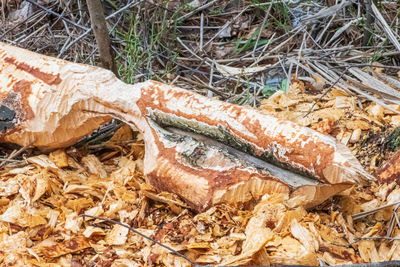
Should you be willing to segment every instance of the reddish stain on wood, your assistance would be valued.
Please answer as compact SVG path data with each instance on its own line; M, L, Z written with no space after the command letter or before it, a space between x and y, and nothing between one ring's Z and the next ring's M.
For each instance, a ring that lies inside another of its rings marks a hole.
M66 242L65 247L68 249L72 250L76 250L78 247L78 242L74 240L70 240Z
M398 184L400 184L400 150L394 154L390 160L385 163L376 171L375 175L379 182L386 183L390 183L394 181Z
M16 68L29 73L35 77L39 79L49 85L58 85L62 81L59 74L56 75L44 72L39 69L40 68L33 67L25 63L17 62L14 58L8 57L7 57L3 60L7 63L12 64L16 66Z
M32 93L31 84L31 82L24 80L20 80L13 85L12 90L14 92L19 94L21 98L20 101L21 109L24 114L20 114L20 117L24 116L23 117L25 121L34 117L34 113L30 105L29 101L29 97ZM17 104L19 104L18 103L14 103Z

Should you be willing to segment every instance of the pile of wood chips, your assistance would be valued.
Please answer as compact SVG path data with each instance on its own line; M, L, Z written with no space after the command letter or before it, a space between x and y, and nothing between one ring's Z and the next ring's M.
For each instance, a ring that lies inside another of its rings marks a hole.
M143 166L144 145L139 135L134 139L130 128L124 125L108 142L83 149L70 148L28 158L29 165L2 171L0 178L0 266L136 266L150 265L169 266L190 266L191 262L140 236L123 226L102 220L80 216L84 214L118 221L128 225L145 235L185 255L188 259L201 265L240 265L244 264L265 265L290 264L319 265L321 260L330 265L400 260L400 240L375 238L388 235L393 238L400 238L400 228L395 224L389 225L397 215L395 204L382 209L377 208L400 200L400 187L395 183L382 185L374 184L368 188L353 187L309 212L299 205L300 201L285 194L265 195L262 200L245 206L235 207L224 205L215 206L203 213L195 214L177 196L164 192L158 193L145 183L142 172ZM372 148L365 150L365 144L371 137L384 133L400 123L400 117L393 112L369 102L362 102L335 89L325 95L313 86L295 80L288 93L279 91L262 103L261 109L269 114L294 121L335 137L349 146L371 173L385 157ZM352 215L371 210L376 211L364 217L353 219ZM313 103L318 100L316 104L310 112Z

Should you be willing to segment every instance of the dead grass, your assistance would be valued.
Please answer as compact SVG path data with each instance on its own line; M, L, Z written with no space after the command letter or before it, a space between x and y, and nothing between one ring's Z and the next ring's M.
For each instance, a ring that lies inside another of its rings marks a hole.
M109 1L104 3L119 74L124 81L131 83L153 79L196 90L210 96L216 95L224 100L241 104L257 106L263 98L267 97L275 90L289 88L292 74L315 83L315 74L319 75L326 83L323 89L329 88L335 80L333 76L339 76L343 73L352 76L348 69L353 66L368 68L369 64L379 62L393 68L387 69L391 74L398 70L398 51L390 40L388 30L396 39L399 31L398 18L400 9L397 3L388 2L377 7L383 15L383 19L389 23L386 28L377 18L373 24L366 23L366 7L360 3L335 5L332 1L199 1L186 2L176 1ZM45 2L39 7L33 0L29 2L9 2L4 11L5 17L0 33L3 40L35 51L82 63L97 64L98 60L94 38L90 30L89 18L84 1ZM362 44L365 30L372 32L367 46ZM220 70L225 66L237 69L226 72ZM320 72L326 72L325 67L332 73L327 77ZM257 71L249 72L247 68L258 66ZM15 11L22 11L16 16Z

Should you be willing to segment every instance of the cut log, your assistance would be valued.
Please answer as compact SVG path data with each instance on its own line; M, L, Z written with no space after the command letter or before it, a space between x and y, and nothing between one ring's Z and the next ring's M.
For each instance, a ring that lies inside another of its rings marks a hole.
M131 85L121 82L109 71L96 67L78 64L44 56L11 46L0 43L0 126L2 132L0 141L26 145L31 144L45 151L71 145L114 117L120 119L133 126L143 134L146 147L144 169L146 180L158 190L166 190L180 195L196 210L201 211L216 203L226 202L231 203L244 202L271 192L290 192L305 199L307 207L318 204L355 183L365 183L372 178L362 167L348 149L333 138L319 133L311 129L266 115L254 109L231 104L208 98L190 91L152 81ZM239 152L251 157L238 156Z

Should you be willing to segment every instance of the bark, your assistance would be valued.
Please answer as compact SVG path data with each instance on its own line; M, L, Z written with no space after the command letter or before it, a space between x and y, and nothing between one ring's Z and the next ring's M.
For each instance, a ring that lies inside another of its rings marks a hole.
M100 0L87 0L88 10L89 11L92 28L94 32L95 38L98 46L100 57L101 62L103 67L110 70L115 74L117 74L117 71L111 48L111 44L107 27L103 8L102 4Z
M373 0L364 0L364 4L366 11L366 18L364 31L363 40L363 46L367 46L369 45L372 34L372 30L374 26L375 20L371 6Z
M400 149L399 151L400 143L400 127L396 127L383 141L384 142L381 146L387 151L382 152L391 154L393 151L397 151L385 162L381 165L375 173L375 175L379 182L384 183L390 183L394 181L398 184L400 184Z
M400 184L400 150L399 150L386 162L377 170L375 174L378 181L382 183L390 183L394 181L398 184Z
M23 145L32 144L45 150L72 145L83 136L88 134L113 117L128 123L143 134L146 147L144 163L144 172L147 181L159 190L165 190L178 194L196 210L201 211L217 203L238 203L261 197L264 193L287 192L302 198L306 207L314 206L355 183L367 183L372 177L365 172L357 160L346 147L331 137L302 126L266 115L254 109L231 104L208 98L186 90L152 81L131 85L126 84L119 80L110 71L90 66L77 64L39 55L25 50L0 43L0 86L1 106L5 110L3 132L0 136L0 141Z

